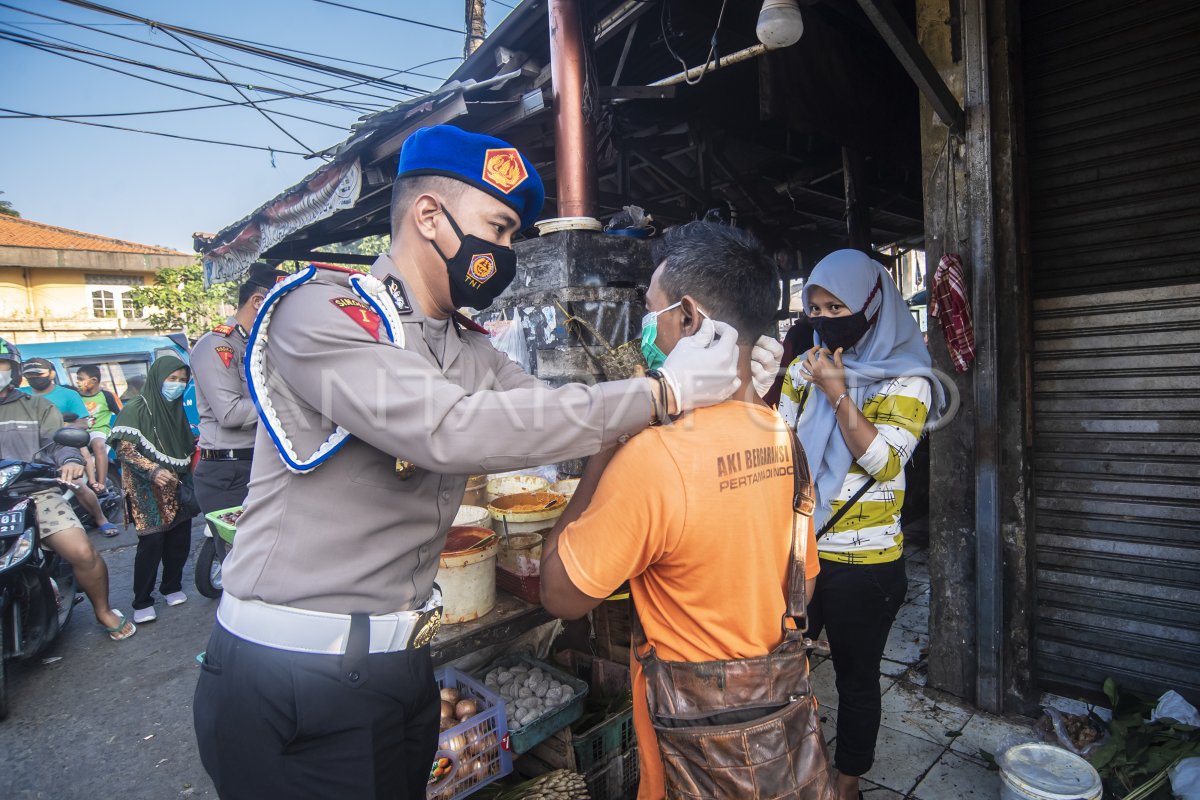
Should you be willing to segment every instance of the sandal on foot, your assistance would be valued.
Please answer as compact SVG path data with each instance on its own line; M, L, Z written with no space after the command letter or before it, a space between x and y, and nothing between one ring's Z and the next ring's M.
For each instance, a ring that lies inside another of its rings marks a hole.
M112 608L112 612L117 615L119 621L117 625L112 627L104 626L110 639L114 641L122 641L131 637L137 632L137 626L132 622L127 620L122 612ZM129 628L126 634L121 632Z
M115 524L107 523L97 528L105 537L112 538L118 536L120 533L120 529Z

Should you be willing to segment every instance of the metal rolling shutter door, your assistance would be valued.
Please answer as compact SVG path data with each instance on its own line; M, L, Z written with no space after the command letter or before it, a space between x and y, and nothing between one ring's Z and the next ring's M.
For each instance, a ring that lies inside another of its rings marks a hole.
M1029 0L1023 4L1023 55L1034 328L1034 477L1037 577L1037 662L1040 682L1051 688L1075 687L1094 691L1110 674L1123 686L1154 694L1175 687L1195 702L1200 700L1200 4L1187 0L1139 3L1110 0Z

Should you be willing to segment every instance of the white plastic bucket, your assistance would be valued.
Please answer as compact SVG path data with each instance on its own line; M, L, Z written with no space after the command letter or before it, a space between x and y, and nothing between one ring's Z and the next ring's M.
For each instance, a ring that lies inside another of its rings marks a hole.
M474 505L461 505L452 523L454 527L467 527L492 528L491 516L487 508Z
M450 530L447 543L448 550L441 553L436 581L441 589L443 601L443 623L452 624L470 621L486 615L494 608L496 600L495 569L499 543L495 538L481 547L475 547L472 543L494 535L491 530L484 528L457 527Z
M544 537L552 529L567 506L567 498L559 493L543 490L533 492L503 496L489 503L488 510L493 520L493 529L503 537L515 534L535 533Z
M573 496L580 482L580 478L571 478L557 481L550 486L550 490L564 495L570 500Z
M603 231L603 225L598 219L586 216L576 216L574 217L564 217L542 220L534 223L538 230L540 235L544 236L553 233L570 230Z
M535 475L509 475L492 479L487 482L487 500L489 504L497 498L515 494L543 491L549 487L549 481L542 477Z
M1101 800L1103 788L1099 774L1086 760L1062 748L1043 743L1026 743L1009 748L997 759L1000 770L1002 800Z

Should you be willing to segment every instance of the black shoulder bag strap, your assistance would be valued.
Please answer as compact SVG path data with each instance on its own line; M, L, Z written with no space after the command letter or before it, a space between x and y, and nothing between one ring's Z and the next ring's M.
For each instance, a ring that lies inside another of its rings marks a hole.
M822 527L816 535L818 540L831 530L848 512L852 506L858 503L877 481L872 477L853 495L851 499L842 506Z

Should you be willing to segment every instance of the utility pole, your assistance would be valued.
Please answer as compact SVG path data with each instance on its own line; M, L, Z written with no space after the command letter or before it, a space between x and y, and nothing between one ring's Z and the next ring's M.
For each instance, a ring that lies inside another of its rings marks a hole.
M485 6L486 0L466 0L465 15L466 38L464 48L464 58L468 58L480 45L487 35L485 19Z

